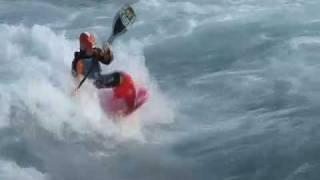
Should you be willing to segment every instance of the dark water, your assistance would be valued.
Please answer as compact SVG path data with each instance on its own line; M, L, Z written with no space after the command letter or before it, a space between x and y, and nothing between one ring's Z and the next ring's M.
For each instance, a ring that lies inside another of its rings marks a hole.
M110 179L124 180L129 179L161 180L166 179L237 180L259 179L264 180L302 180L319 179L320 161L319 124L320 56L320 17L318 1L282 0L260 1L256 0L224 1L219 0L183 1L135 1L133 5L138 15L138 21L122 36L113 45L115 60L111 66L104 68L104 72L123 70L131 74L140 83L149 88L151 96L148 103L135 114L123 123L115 124L102 113L88 83L79 98L69 97L74 85L69 73L72 56L78 45L77 38L80 32L89 31L95 33L100 44L110 35L113 15L126 1L49 1L1 1L0 3L0 104L0 179L10 180L23 179L81 180L91 179L95 180Z

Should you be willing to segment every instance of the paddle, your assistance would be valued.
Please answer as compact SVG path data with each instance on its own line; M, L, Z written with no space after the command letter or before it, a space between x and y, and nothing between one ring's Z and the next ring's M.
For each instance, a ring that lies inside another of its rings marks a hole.
M131 24L133 24L136 18L135 12L134 11L132 7L128 5L126 5L126 6L119 10L114 18L113 23L112 31L110 36L107 41L107 44L102 45L104 46L110 44L112 44L115 38L124 33L127 31L127 27ZM95 63L92 63L92 64L88 71L75 90L73 94L77 92L77 91L82 85L85 81L93 69L93 64Z

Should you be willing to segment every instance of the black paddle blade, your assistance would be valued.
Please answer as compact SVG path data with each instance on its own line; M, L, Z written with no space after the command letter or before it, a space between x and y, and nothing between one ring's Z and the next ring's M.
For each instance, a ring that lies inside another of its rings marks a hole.
M127 26L134 23L135 19L136 19L136 15L132 7L128 6L127 6L123 8L119 11L119 12L122 23L126 26Z
M112 35L115 36L122 33L122 32L126 30L126 25L125 27L121 20L121 18L117 18L114 24L113 33Z
M126 31L127 26L128 26L133 23L134 23L135 19L136 19L136 15L132 7L128 6L127 6L123 8L117 13L117 14L115 18L113 26L113 30L112 34L113 36L117 36L117 35L122 33Z
M136 18L136 15L132 7L128 5L118 11L114 19L113 23L113 27L111 35L108 40L107 42L110 44L112 44L113 40L118 36L126 32L127 31L127 27L131 24L133 24Z

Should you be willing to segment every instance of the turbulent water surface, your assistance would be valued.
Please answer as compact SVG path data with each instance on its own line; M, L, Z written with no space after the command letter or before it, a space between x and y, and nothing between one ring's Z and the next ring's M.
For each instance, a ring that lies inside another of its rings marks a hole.
M131 117L116 124L101 111L95 91L88 82L76 97L70 96L75 84L70 74L73 52L78 50L78 34L86 30L95 34L99 45L107 39L110 33L114 14L127 1L93 0L0 0L0 180L7 180L139 180L174 180L178 179L193 180L301 180L320 179L320 78L320 2L316 0L161 0L139 0L130 2L136 11L138 18L125 34L118 38L113 45L115 59L111 66L103 66L104 73L120 70L130 73L138 83L147 87L150 92L150 100Z

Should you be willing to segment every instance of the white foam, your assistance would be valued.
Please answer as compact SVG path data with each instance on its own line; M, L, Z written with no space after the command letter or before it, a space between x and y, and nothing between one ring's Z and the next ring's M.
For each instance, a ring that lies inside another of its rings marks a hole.
M0 179L5 180L45 180L50 178L47 175L40 172L33 168L26 167L24 168L17 165L16 163L2 160L0 160Z
M18 101L20 106L25 106L32 119L23 121L35 121L47 130L54 133L58 137L63 139L64 128L67 123L74 131L81 134L99 133L108 136L116 131L110 120L104 115L99 106L96 92L94 88L90 85L90 81L85 82L78 97L71 97L70 95L76 84L73 83L70 73L70 68L74 50L78 49L76 40L68 40L63 33L56 33L49 28L44 26L36 25L29 28L22 25L13 26L5 25L0 25L0 38L5 42L0 45L0 48L5 50L0 52L4 62L0 68L1 78L0 86L7 87L4 91L10 91L10 93L2 92L0 104L7 104L0 107L2 113L0 118L1 126L7 126L10 119L10 107L15 106ZM131 74L137 83L150 89L150 103L143 105L148 109L157 109L159 103L164 107L168 107L160 91L156 91L152 88L156 82L151 80L145 61L143 54L143 44L136 40L132 40L127 43L119 42L115 48L115 59L111 66L107 67L103 67L105 73L117 70L121 70ZM140 110L141 114L147 114L153 118L152 122L157 123L169 118L166 114L172 114L172 109L168 108L164 108L167 113L160 114L156 111ZM154 112L158 116L152 115Z

